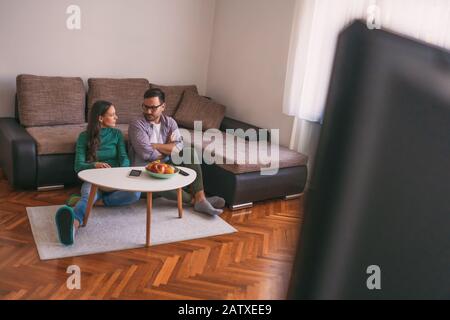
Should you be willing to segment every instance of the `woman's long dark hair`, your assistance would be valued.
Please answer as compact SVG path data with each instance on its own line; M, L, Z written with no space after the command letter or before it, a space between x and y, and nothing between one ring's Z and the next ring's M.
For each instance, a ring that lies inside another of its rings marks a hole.
M88 140L87 161L90 162L94 162L97 160L96 153L99 147L100 143L100 136L101 124L99 121L99 116L104 116L112 105L112 103L105 101L99 100L94 103L90 112L89 117L87 129Z

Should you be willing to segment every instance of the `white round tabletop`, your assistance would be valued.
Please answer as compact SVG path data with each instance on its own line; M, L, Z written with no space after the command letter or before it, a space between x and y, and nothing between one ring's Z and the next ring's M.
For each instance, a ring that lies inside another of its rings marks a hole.
M190 176L184 176L179 173L171 178L165 179L160 179L152 177L146 172L145 167L122 167L120 168L92 169L80 171L77 176L82 180L90 183L102 188L124 191L143 192L156 192L167 191L181 188L190 184L194 181L197 175L195 171L191 169L183 167L176 167L188 173ZM129 177L130 170L141 170L142 172L139 177Z

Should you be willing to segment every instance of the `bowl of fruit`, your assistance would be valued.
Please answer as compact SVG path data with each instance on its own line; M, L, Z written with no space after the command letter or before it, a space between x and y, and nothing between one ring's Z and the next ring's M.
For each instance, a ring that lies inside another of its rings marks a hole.
M167 179L172 177L176 175L179 171L179 169L168 164L164 163L162 163L158 160L148 164L145 168L147 173L151 176L155 178L162 179Z

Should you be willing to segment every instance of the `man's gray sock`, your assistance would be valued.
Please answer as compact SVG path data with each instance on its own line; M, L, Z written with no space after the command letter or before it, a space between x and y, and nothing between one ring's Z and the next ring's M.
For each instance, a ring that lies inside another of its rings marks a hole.
M199 212L208 214L212 216L219 215L223 212L223 210L217 209L214 208L208 201L204 200L203 201L197 202L196 202L194 206L194 210Z
M221 209L225 207L225 200L222 198L217 196L214 196L206 198L207 200L213 207L217 209Z

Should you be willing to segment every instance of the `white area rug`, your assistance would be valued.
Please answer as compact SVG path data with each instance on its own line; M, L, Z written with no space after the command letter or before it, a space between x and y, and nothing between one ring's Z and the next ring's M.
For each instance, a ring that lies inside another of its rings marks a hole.
M146 236L146 200L142 200L130 206L116 207L93 207L87 226L78 230L74 245L66 247L59 242L54 218L57 210L60 206L28 207L27 212L35 241L41 260L46 260L130 249L144 247ZM182 220L178 218L177 202L159 198L153 201L151 232L151 246L155 245L207 237L236 232L238 231L218 216L213 217L193 211L193 207L184 207Z

